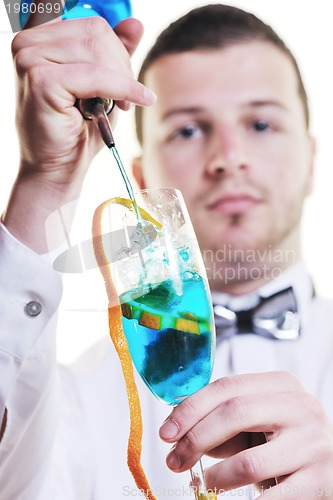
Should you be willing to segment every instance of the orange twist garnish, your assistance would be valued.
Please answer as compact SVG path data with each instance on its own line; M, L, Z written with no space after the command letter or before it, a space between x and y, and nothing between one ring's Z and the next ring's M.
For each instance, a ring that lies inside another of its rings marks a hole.
M126 387L130 417L130 428L127 452L127 461L129 469L139 490L143 491L147 500L157 500L152 491L142 466L141 461L142 442L143 428L140 401L138 391L134 377L133 367L127 341L122 324L122 315L121 308L117 292L112 277L108 260L104 251L101 228L102 224L102 216L105 208L111 204L120 204L130 209L132 208L132 202L127 199L116 197L103 203L95 210L92 227L94 252L97 263L104 280L108 298L108 318L110 335L120 361ZM144 220L154 223L157 227L161 228L161 224L156 221L144 210L138 207L139 212Z

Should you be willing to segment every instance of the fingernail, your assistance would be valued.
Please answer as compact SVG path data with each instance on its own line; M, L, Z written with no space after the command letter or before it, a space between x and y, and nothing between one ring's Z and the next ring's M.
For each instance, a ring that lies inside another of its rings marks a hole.
M156 102L157 98L156 94L150 89L146 87L145 88L145 97L149 102L150 104L154 104Z
M179 469L181 466L181 461L179 457L174 450L173 448L167 457L166 461L169 468L175 470Z
M163 423L163 424L160 429L160 437L163 439L172 439L176 437L179 431L179 427L175 421L169 418Z

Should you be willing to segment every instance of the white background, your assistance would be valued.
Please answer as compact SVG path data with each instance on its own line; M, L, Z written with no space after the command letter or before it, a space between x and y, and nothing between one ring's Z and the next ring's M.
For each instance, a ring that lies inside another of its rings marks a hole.
M333 249L332 227L333 201L332 189L333 173L331 148L333 143L332 116L333 107L332 96L333 83L332 58L333 36L332 32L333 4L330 0L305 0L301 2L294 0L234 0L227 3L249 10L273 26L291 49L298 61L310 99L311 129L317 140L317 169L314 193L306 204L303 226L303 240L304 256L313 275L317 291L333 299L331 254ZM89 345L101 336L108 334L105 313L96 311L105 307L105 296L101 279L96 270L85 273L64 276L65 292L60 314L59 359L64 362L71 362ZM14 122L15 106L15 85L11 61L10 44L13 37L3 3L0 3L0 138L1 142L0 171L0 211L4 208L17 169L19 154ZM83 193L81 204L82 209L76 220L76 230L79 235L89 235L90 219L89 211L102 201L118 193L121 188L120 177L108 151L101 152L92 165ZM206 2L195 0L132 0L134 15L144 22L145 33L139 49L133 58L134 70L137 71L144 55L153 42L157 34L173 20L187 11ZM130 158L139 150L134 136L132 112L122 114L115 133L116 143L125 165L129 165ZM90 312L79 312L72 309L90 309Z

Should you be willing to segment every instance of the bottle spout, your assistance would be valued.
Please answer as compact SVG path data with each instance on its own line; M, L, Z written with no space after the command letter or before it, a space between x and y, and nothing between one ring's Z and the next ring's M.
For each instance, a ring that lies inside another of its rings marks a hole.
M105 143L108 148L114 147L115 145L111 127L107 115L113 109L114 103L111 99L106 99L97 97L97 98L81 99L77 101L77 106L84 118L88 120L92 120L97 126L104 143Z

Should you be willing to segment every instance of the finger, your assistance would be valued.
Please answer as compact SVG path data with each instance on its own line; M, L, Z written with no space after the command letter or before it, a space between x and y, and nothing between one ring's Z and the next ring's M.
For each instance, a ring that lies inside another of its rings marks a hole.
M19 50L15 46L15 63L18 71L25 71L29 68L38 64L52 63L59 64L80 63L84 62L98 64L107 67L116 69L118 73L122 72L133 78L132 72L130 66L129 61L123 59L121 53L117 52L114 43L102 43L100 39L92 41L82 37L78 38L74 41L72 37L61 37L56 42L48 37L47 41L27 46L23 45ZM109 53L115 54L112 61L105 55ZM82 51L82 47L88 48Z
M254 433L242 432L239 434L216 447L206 452L205 454L213 458L227 458L238 453L243 450L266 443L267 439L263 432Z
M120 22L114 29L115 32L125 46L130 55L132 55L136 49L142 37L143 33L143 27L142 23L138 20L134 18L129 18Z
M88 62L115 69L120 75L125 74L133 78L129 57L124 45L104 21L98 18L93 18L93 21L85 22L66 21L52 29L36 29L17 37L12 46L13 53L16 65L19 71L24 72L29 68L40 63L53 63L62 64ZM67 29L71 23L74 29Z
M35 45L41 49L42 44L50 42L54 44L59 43L62 39L71 40L66 50L70 50L73 45L80 43L83 54L86 50L90 53L95 44L99 42L102 44L108 43L108 38L119 44L118 47L123 47L123 45L105 20L100 17L90 17L88 18L80 19L60 20L58 19L46 25L38 25L32 30L25 29L18 33L15 37L12 45L14 54L18 51L29 46Z
M30 14L28 19L24 26L23 31L31 28L35 28L34 33L36 37L36 41L43 35L49 37L60 28L56 26L61 20L61 27L64 36L72 36L74 40L79 30L85 29L88 35L93 34L97 39L106 29L110 32L113 32L126 48L128 53L132 55L137 47L143 35L143 26L141 22L134 18L129 18L120 22L113 30L105 19L99 16L95 16L82 19L78 19L62 20L61 15L62 11L57 15L54 7L57 6L57 13L62 5L61 0L52 0L52 2L47 2L48 10L52 10L49 6L53 6L53 12L48 13L44 12L45 8L44 0L36 0L34 12ZM43 30L43 25L48 23L47 27L48 31ZM38 10L38 5L42 8ZM52 24L48 22L52 20Z
M326 498L331 499L333 498L333 481L331 473L328 477L321 474L321 471L311 472L306 469L302 469L291 476L284 479L275 486L266 491L262 489L260 492L261 494L256 500L264 500L268 498L271 500L310 500Z
M63 37L70 37L74 40L77 35L86 32L87 36L93 36L99 39L104 32L114 33L126 48L128 53L132 55L137 47L143 35L143 26L141 22L134 18L129 18L122 21L113 30L105 19L99 16L95 16L82 19L78 19L62 20L61 15L55 18L52 23L48 23L49 19L42 13L38 13L38 4L43 5L43 0L37 0L36 12L31 13L21 33L30 28L34 28L33 33L35 43L52 38L61 30ZM62 5L56 0L52 0L49 5ZM47 29L43 26L48 22ZM17 35L19 39L21 35ZM31 31L28 35L31 36Z
M76 96L83 99L98 96L106 97L110 95L117 100L126 100L141 105L150 105L154 100L154 96L150 94L148 89L134 80L127 78L117 78L114 72L103 67L103 74L101 74L101 68L92 64L79 63L77 64L69 64L58 67L57 65L47 65L35 66L29 73L30 85L34 87L36 93L40 92L54 107L60 110L67 106L72 106ZM47 80L48 85L44 85Z
M227 400L243 395L268 394L278 393L286 390L290 391L303 389L301 385L294 376L286 372L267 372L269 373L249 374L222 378L208 385L196 393L187 398L175 408L160 428L160 437L167 442L173 442L179 439L183 436L198 422Z
M200 421L178 441L167 458L167 465L178 472L188 469L194 465L202 455L216 449L221 445L241 433L248 432L266 432L269 440L273 440L288 429L302 429L303 437L311 436L312 423L302 422L304 410L308 405L307 400L313 400L305 393L295 397L295 392L266 395L263 401L262 395L239 396L228 400L220 405L204 419ZM248 440L247 447L251 445Z
M251 447L250 442L250 434L246 432L240 432L239 434L219 445L215 447L210 450L207 450L205 454L213 458L227 458L243 450Z
M311 451L305 450L305 454L290 454L290 443L293 442L293 432L288 432L282 438L270 442L241 452L210 467L205 470L205 477L208 488L223 488L227 490L235 489L246 485L259 483L270 479L274 477L288 476L302 469L306 461L311 455Z

